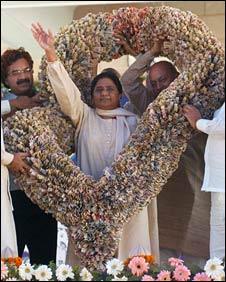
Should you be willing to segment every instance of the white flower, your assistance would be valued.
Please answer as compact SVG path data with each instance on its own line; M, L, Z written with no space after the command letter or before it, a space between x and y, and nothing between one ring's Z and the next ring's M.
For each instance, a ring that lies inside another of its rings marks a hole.
M116 276L110 281L128 281L128 278L125 276L121 277L121 278Z
M30 263L26 263L21 265L20 265L19 269L19 273L20 277L24 280L30 281L32 278L32 274L33 276L34 272L33 268Z
M212 278L217 277L220 271L221 272L223 269L223 265L220 265L223 263L222 260L221 260L217 258L212 258L214 259L210 259L207 261L205 266L204 269L207 275L211 277Z
M74 279L74 274L72 270L72 267L68 265L61 264L57 269L56 272L57 279L60 281L66 281L67 277L68 278Z
M93 276L92 275L86 268L83 268L81 272L80 271L80 276L83 282L84 281L92 281Z
M119 260L114 258L114 259L111 260L107 262L106 266L107 270L107 273L110 275L116 276L122 272L124 267L123 263Z
M210 277L213 278L215 282L216 281L225 281L225 271L224 270L220 270L217 272L218 273L213 276Z
M42 265L40 266L34 271L35 277L38 281L49 281L52 277L52 272L50 268L49 269L46 265Z
M18 280L14 277L10 278L7 278L6 281L20 281Z

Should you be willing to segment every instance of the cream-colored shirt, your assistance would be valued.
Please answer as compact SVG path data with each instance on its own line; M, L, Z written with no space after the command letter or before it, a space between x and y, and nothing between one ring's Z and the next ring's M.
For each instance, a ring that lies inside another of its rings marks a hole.
M135 129L137 124L137 116L121 108L110 111L106 111L98 109L94 109L85 104L81 99L80 92L69 76L64 67L59 61L48 63L48 75L58 101L64 114L70 117L76 128L76 134L75 139L78 162L78 165L84 173L92 176L96 179L98 179L103 175L103 171L106 167L110 166L116 156L127 142L130 135ZM105 119L100 116L115 117L115 118Z
M48 75L58 101L64 114L68 115L71 119L76 128L76 137L78 163L82 171L87 174L91 175L98 180L106 167L110 166L122 148L128 141L130 134L135 130L137 123L137 115L120 108L110 111L106 111L99 109L93 109L88 106L81 100L79 91L60 62L57 61L53 63L48 63ZM132 251L133 254L143 248L150 254L151 250L158 260L158 237L155 229L154 233L149 231L148 216L146 207L138 214L133 216L127 224L125 224L119 247L118 255L120 260L127 258ZM79 259L75 255L73 251L74 247L70 236L67 257L67 263L71 264L79 263ZM104 119L100 116L111 117L117 117L112 119ZM157 214L153 212L153 217L157 218ZM151 224L156 225L153 220ZM150 249L154 245L153 250Z

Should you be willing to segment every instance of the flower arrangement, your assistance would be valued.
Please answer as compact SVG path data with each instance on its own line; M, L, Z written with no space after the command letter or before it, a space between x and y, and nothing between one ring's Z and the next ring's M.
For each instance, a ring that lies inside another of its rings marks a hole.
M125 147L101 179L97 181L81 172L79 168L73 164L68 155L73 144L75 130L71 124L60 111L55 99L54 94L46 75L46 63L42 61L40 76L42 92L47 94L50 100L44 108L37 108L25 110L18 112L4 122L4 134L8 152L19 151L29 152L31 156L28 161L32 167L32 174L19 176L17 180L28 196L43 209L69 228L71 232L74 245L74 252L80 257L82 262L87 269L103 269L106 261L113 257L118 246L122 229L125 223L160 193L161 189L177 168L180 157L193 133L181 110L184 105L188 103L192 104L199 108L204 118L210 118L215 110L220 107L224 100L224 50L222 45L214 36L206 25L195 14L168 7L148 7L144 9L128 8L120 9L111 13L89 14L85 17L72 23L61 30L56 37L56 45L59 58L64 64L70 75L84 96L89 94L90 62L91 56L94 51L99 61L104 60L108 61L116 56L125 54L121 46L117 45L112 35L114 31L123 31L134 45L137 51L143 52L149 48L150 38L161 39L166 39L170 44L161 55L166 55L175 63L181 72L177 79L150 104L140 121L136 130ZM181 276L186 271L182 266L180 270ZM180 274L174 273L175 277Z
M32 265L28 262L23 262L19 265L12 260L1 260L1 280L6 281L85 281L225 281L225 273L223 263L223 261L217 258L210 259L207 261L203 271L197 267L195 271L185 266L183 260L175 258L170 258L167 264L160 267L153 263L153 256L151 262L143 256L135 256L123 262L122 262L114 258L106 263L104 271L94 271L90 272L88 269L77 266L72 267L68 265L62 264L58 267L52 262L48 265Z

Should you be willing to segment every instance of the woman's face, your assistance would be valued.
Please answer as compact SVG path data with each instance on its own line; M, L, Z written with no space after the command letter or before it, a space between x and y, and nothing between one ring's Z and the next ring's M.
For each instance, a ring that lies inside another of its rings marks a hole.
M121 94L119 92L116 86L112 80L108 78L101 78L97 83L95 87L92 95L92 99L94 107L97 108L105 110L112 110L118 107L119 107L119 103Z

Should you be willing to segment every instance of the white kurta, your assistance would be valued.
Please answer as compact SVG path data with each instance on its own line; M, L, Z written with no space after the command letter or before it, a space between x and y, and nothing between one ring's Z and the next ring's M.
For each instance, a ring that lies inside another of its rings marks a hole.
M198 120L196 125L199 130L209 135L208 136L205 151L205 170L204 179L202 187L202 191L215 192L225 192L225 102L221 108L214 112L214 118L211 120L202 119Z
M117 155L128 141L129 135L135 130L137 123L137 117L133 114L121 108L110 111L106 111L98 109L93 109L86 105L81 99L79 90L70 78L66 71L61 63L57 61L53 63L48 63L48 75L57 98L63 112L70 117L76 128L76 138L78 163L82 171L87 174L92 175L97 181L103 174L103 170L111 164ZM124 259L128 257L131 250L139 246L143 247L146 251L151 252L151 239L149 235L149 230L147 209L145 207L141 213L131 218L130 222L125 226L126 234L119 247L119 258ZM72 265L79 262L73 253L73 247L69 237L69 242L67 259L67 263ZM111 117L117 118L104 119L100 116Z
M14 256L18 256L17 245L15 225L12 210L12 203L9 190L9 175L7 166L11 163L13 159L13 155L5 151L5 147L3 138L2 121L1 123L1 256L4 257L4 251L8 246L12 251ZM1 103L2 114L5 114L10 111L10 106L6 103Z

